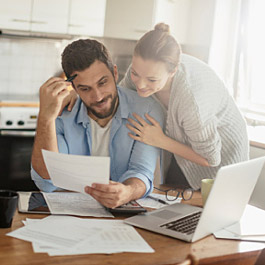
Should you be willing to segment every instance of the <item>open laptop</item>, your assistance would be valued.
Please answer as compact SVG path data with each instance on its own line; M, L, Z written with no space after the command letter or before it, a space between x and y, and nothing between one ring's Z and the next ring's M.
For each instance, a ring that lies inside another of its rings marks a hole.
M251 205L262 209L265 210L265 165L264 165L262 170L255 187L252 194L250 198L249 204L251 204Z
M157 210L125 219L125 223L148 230L190 242L193 242L234 223L239 221L249 200L259 176L262 168L265 161L265 157L255 159L222 167L218 172L213 186L206 202L204 209L190 205L177 203L172 205L166 206Z

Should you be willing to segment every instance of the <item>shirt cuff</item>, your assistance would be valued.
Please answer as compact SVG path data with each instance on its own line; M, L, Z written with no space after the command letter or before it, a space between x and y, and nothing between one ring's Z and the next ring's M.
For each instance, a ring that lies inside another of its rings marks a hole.
M31 177L34 182L39 189L44 192L51 192L55 191L64 190L53 185L51 180L49 179L44 179L38 175L38 174L32 167L31 170Z
M123 175L119 180L120 184L121 183L127 180L127 179L134 178L141 179L139 180L143 181L146 187L146 189L145 194L140 198L144 198L146 197L152 192L153 188L153 182L148 179L148 177L140 175L140 177L138 173L138 175L134 174L135 175Z

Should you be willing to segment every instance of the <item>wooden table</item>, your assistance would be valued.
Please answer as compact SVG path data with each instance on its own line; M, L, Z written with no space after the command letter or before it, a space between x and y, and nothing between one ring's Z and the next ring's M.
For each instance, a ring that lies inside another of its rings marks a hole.
M44 264L48 265L63 264L65 265L70 264L77 265L82 264L106 264L121 265L138 264L136 265L147 264L153 265L160 264L175 264L184 260L186 256L190 253L194 255L199 260L199 264L231 264L235 265L254 264L261 251L265 246L263 243L244 242L231 240L225 240L215 239L214 236L209 236L194 243L188 243L175 239L140 229L136 229L141 235L155 251L155 253L130 253L106 254L94 254L82 255L60 256L51 257L44 253L34 253L32 249L31 243L4 235L5 234L22 226L21 220L28 218L42 218L46 215L34 214L24 214L16 213L14 219L12 227L8 229L0 229L0 265L11 265L16 264L23 265ZM201 199L200 194L196 192L191 201L187 202L195 205L201 205Z

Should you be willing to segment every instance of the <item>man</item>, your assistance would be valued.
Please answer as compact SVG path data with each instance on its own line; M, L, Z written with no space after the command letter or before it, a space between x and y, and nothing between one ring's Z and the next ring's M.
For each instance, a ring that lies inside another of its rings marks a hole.
M62 55L62 66L67 78L76 76L72 82L67 82L61 78L54 77L45 82L40 89L40 108L37 128L32 157L32 178L41 190L49 192L58 189L52 184L41 154L41 149L64 153L80 155L110 156L111 160L110 176L111 180L109 184L94 183L91 187L85 187L85 191L106 207L112 208L147 195L153 188L153 176L159 150L155 148L133 140L128 135L129 131L126 126L128 118L133 118L132 113L136 113L143 117L146 112L162 124L163 119L162 108L152 99L140 98L136 92L116 87L118 76L117 67L112 62L108 52L104 45L95 40L77 40L66 47ZM72 85L79 97L71 113L65 110L58 118L63 101L69 93L66 86Z

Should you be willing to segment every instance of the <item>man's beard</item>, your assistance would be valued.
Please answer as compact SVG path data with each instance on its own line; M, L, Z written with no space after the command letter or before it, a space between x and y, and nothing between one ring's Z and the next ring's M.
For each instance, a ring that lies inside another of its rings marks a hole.
M88 106L87 107L88 112L92 113L93 115L99 119L104 119L109 117L113 115L116 110L116 104L118 100L118 95L117 91L116 91L113 97L110 108L107 112L103 113L99 113L97 112L92 108ZM100 102L105 101L112 97L112 95L109 95L101 101L98 103L102 103ZM96 105L97 105L97 103L96 103L91 106Z

